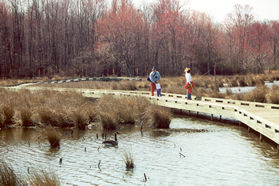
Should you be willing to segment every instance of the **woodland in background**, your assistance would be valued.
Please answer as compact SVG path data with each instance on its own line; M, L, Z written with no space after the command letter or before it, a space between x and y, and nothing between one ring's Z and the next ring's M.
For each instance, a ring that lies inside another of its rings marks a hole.
M250 6L235 5L233 12L228 15L224 23L215 23L206 14L185 9L180 5L178 0L158 0L153 4L136 9L130 0L112 0L111 4L103 0L0 0L0 78L28 78L57 75L68 76L104 76L108 75L125 76L146 76L153 65L157 66L161 74L165 76L176 76L182 74L186 66L190 66L195 74L217 74L224 75L254 73L261 73L265 70L279 69L279 21L259 21L255 20Z

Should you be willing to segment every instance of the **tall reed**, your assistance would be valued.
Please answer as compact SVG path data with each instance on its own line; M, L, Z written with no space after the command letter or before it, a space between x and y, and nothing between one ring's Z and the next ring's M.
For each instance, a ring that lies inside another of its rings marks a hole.
M8 166L6 162L1 161L0 164L0 185L7 186L14 186L23 185L23 186L27 184L23 182L23 181L18 178L14 172L14 170Z
M1 109L3 110L4 118L4 125L7 126L13 124L13 118L15 113L14 108L14 107L10 105L6 105Z
M60 182L58 178L55 174L51 174L43 171L42 172L41 174L37 173L36 173L32 176L31 177L30 179L29 177L29 185L32 186L60 186Z
M20 112L21 119L22 123L22 126L28 127L29 126L33 126L34 124L34 123L31 117L32 117L32 113L29 108L23 108Z
M130 170L134 168L135 167L134 162L134 160L130 152L124 152L123 155L123 159L125 163L126 167L126 170Z

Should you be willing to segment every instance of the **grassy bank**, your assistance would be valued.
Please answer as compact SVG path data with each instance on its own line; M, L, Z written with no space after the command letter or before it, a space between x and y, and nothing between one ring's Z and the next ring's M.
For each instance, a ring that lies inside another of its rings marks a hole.
M120 128L125 125L135 125L141 122L145 116L161 112L161 108L153 109L153 111L149 112L151 105L147 99L140 97L123 97L119 98L110 96L104 96L102 99L96 100L85 98L80 94L73 92L40 91L32 92L25 90L21 90L16 92L0 89L0 127L14 127L18 126L27 127L48 127L46 126L65 128L74 128L85 129L90 124L94 124L106 130L115 130ZM166 117L170 117L169 113ZM165 113L167 113L164 108Z

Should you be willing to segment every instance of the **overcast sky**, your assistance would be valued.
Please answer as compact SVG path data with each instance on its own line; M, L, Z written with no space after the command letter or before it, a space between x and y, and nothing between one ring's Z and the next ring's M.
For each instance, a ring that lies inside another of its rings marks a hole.
M253 9L252 12L255 17L256 20L279 20L279 0L180 0L186 9L187 8L193 9L201 12L205 12L206 13L212 17L214 21L218 22L222 22L226 19L227 14L232 12L235 4L247 5L245 4L247 4L254 8ZM133 3L138 7L144 3L148 3L157 2L157 0L132 0Z

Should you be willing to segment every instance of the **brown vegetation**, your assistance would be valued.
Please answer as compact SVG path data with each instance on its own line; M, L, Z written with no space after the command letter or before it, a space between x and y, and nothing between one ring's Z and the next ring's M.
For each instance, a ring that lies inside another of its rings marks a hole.
M130 152L124 152L123 155L123 159L125 163L126 167L126 171L127 170L133 169L135 165L134 166L134 161L132 156Z
M145 110L150 104L148 100L144 98L140 97L127 97L117 98L110 96L104 96L103 98L98 101L97 106L100 118L101 126L102 124L103 129L110 130L115 130L115 129L120 127L121 124L127 124L134 125L140 118L142 114Z
M45 135L47 139L50 144L51 148L56 148L60 146L61 135L60 134L57 130L52 127L46 127L43 133L43 135Z
M266 103L267 101L267 95L268 91L269 91L267 87L263 85L260 85L258 86L253 90L251 92L243 93L232 95L233 98L238 100L242 100L254 102L259 102Z
M58 178L54 174L50 174L42 171L42 173L40 174L36 173L28 178L27 178L26 182L21 179L15 174L13 169L12 168L8 166L8 164L2 161L0 163L0 185L3 186L25 186L29 185L34 186L59 186L60 184L60 182Z
M8 166L5 162L1 161L0 164L0 185L7 186L11 186L24 185L28 185L26 184L16 176L12 168Z
M29 127L29 126L33 126L34 125L34 121L33 123L31 116L32 118L32 112L30 108L23 108L20 112L21 119L22 123L22 126Z
M4 105L2 109L4 117L4 120L3 125L6 126L13 124L13 118L15 113L14 109L12 105Z
M42 171L42 173L40 174L37 173L30 177L29 180L29 184L32 186L59 186L60 184L60 182L56 175L47 173Z
M154 105L153 105L149 107L145 113L145 117L148 119L148 123L154 128L169 128L170 123L171 119L171 114L169 110L169 109L162 107Z
M273 86L271 91L270 94L269 98L269 102L275 104L279 104L279 86Z
M92 102L87 100L80 94L72 92L41 91L39 91L32 93L26 90L22 90L18 92L2 90L1 88L0 93L1 108L0 113L0 126L8 126L14 123L20 124L20 123L24 126L35 126L33 125L44 126L49 125L57 127L72 127L85 128L88 124L96 119L96 111Z

